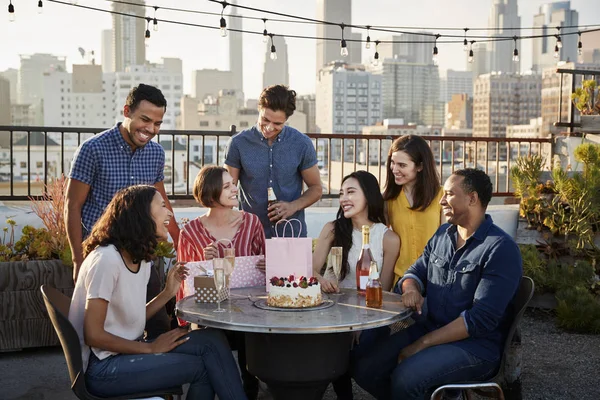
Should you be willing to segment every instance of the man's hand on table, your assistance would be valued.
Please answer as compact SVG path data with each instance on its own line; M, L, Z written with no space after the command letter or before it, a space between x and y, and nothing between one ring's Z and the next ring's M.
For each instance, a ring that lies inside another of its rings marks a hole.
M407 307L411 308L419 314L421 314L422 307L424 302L424 299L419 291L411 288L408 288L402 295L402 303Z

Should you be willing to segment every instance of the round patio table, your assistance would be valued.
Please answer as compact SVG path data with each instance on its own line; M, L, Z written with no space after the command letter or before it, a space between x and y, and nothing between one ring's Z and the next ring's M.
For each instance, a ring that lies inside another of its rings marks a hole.
M329 383L346 372L348 365L353 332L386 326L405 320L412 314L411 310L403 306L400 295L387 292L383 293L383 305L381 309L366 308L365 296L352 289L342 289L340 294L324 295L324 299L333 302L329 308L281 311L267 310L257 307L254 302L263 303L267 295L264 287L232 289L229 300L222 302L221 307L227 311L221 313L213 312L218 306L214 303L196 303L194 296L189 296L177 302L176 313L179 318L197 324L220 329L246 332L246 353L249 372L268 384L274 399L321 399Z

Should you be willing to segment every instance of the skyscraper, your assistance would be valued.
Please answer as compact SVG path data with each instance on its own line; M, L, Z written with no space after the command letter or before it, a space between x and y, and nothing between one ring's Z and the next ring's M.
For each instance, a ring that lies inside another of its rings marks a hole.
M238 95L238 100L240 100L243 105L243 50L243 44L242 33L229 31L229 68L233 75L233 88ZM230 17L228 26L233 29L242 30L242 18ZM231 7L230 15L237 15L237 7ZM232 0L230 4L236 4L236 0Z
M112 6L113 11L129 15L112 14L113 32L113 46L114 55L112 60L114 64L113 72L124 72L126 67L133 65L143 65L146 59L145 42L146 19L133 17L133 15L145 17L145 13L144 0L132 0L129 1L140 5L134 5L119 3L113 3Z
M536 72L541 73L546 68L555 66L558 61L565 61L576 62L578 58L577 52L578 36L576 35L561 36L562 48L558 49L558 57L555 56L555 46L557 46L557 39L552 37L537 38L533 39L533 55L532 70ZM578 12L570 9L570 1L563 1L554 3L545 4L540 7L538 14L534 16L534 27L542 29L536 30L536 34L562 34L572 32L577 32L577 28L566 28L556 29L557 27L572 26L578 26Z
M430 125L441 125L444 119L443 115L444 103L439 100L440 83L438 67L431 63L425 64L409 63L399 59L386 58L377 66L372 68L373 75L382 77L382 103L383 119L403 119L405 123L412 123Z
M277 54L277 60L271 60L270 55L271 45L269 41L265 46L266 48L263 75L263 88L277 84L289 85L289 75L288 62L287 45L284 37L278 37L276 46Z
M518 15L518 9L517 0L493 0L492 10L489 19L488 26L491 38L497 37L516 36L520 36L520 31L521 21ZM514 62L512 58L514 47L514 42L510 40L499 40L488 43L487 51L489 52L490 62L489 66L491 71L508 73L520 72L520 61ZM517 48L520 54L520 42L517 40Z
M380 43L378 49L380 60L391 59L402 60L408 62L420 64L433 64L432 55L434 44L433 32L425 31L420 31L413 33L408 33L400 35L394 35L383 39L391 43ZM415 43L407 43L409 42L417 42Z
M113 31L111 28L106 30L102 30L101 35L101 63L103 72L106 73L115 72L114 69L115 66L114 61L114 46Z
M341 48L341 43L337 40L322 40L318 39L316 43L317 50L316 63L316 72L333 61L342 61L349 64L361 62L361 52L362 47L359 42L347 42L347 47L349 51L348 57L342 57L340 52ZM339 23L351 24L351 11L352 9L351 0L317 0L316 13L316 19ZM340 26L336 25L317 24L317 37L322 38L341 38L342 32ZM357 32L352 32L350 28L344 28L344 38L349 39L360 40L362 36Z
M41 125L44 119L43 114L42 103L44 80L44 74L53 71L64 71L66 68L66 62L64 57L60 57L49 54L34 54L30 56L26 55L20 55L20 67L18 73L17 91L18 97L18 103L24 105L29 105L29 109L28 114L33 116L33 122Z

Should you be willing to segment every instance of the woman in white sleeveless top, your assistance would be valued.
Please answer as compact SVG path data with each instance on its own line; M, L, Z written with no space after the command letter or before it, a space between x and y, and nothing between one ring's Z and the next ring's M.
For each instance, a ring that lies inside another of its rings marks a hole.
M400 240L397 234L387 228L385 224L384 213L384 202L376 177L367 171L356 171L344 177L340 191L340 206L336 220L328 222L324 227L318 239L313 256L313 273L319 281L324 292L337 292L340 288L356 288L356 265L359 258L362 246L362 225L370 226L370 250L380 271L380 280L384 290L389 291L392 286L394 274L393 270L400 250ZM321 275L329 252L332 246L342 246L342 269L338 286L332 271L328 269Z

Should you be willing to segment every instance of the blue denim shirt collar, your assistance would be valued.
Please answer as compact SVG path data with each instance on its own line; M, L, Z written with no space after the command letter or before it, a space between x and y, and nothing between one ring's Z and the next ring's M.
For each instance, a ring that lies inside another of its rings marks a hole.
M489 214L485 214L484 221L480 225L475 232L471 237L481 242L483 242L487 236L489 230L493 224L492 218ZM450 224L446 231L446 235L452 238L456 238L457 230L457 225Z
M281 132L277 135L276 139L278 139L276 141L280 142L285 140L286 134L288 130L288 125L284 125L284 126ZM262 141L265 140L265 139L257 123L253 128L254 134L256 137Z

